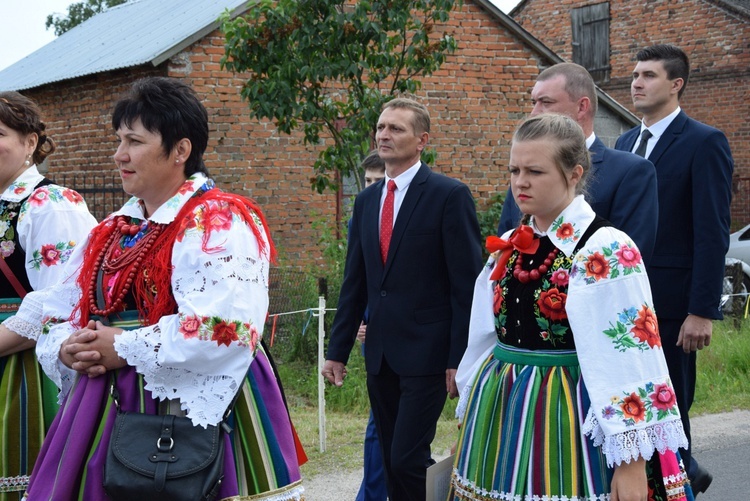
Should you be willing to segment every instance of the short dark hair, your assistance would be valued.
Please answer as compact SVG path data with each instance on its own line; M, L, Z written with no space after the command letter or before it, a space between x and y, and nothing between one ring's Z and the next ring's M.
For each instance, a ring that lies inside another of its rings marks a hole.
M37 104L29 98L17 92L16 91L0 92L0 121L11 129L25 136L35 133L38 138L36 148L32 155L33 162L37 165L41 164L47 156L54 152L56 148L55 142L45 134L46 126L41 119L41 112Z
M187 178L198 171L208 175L208 171L203 161L203 155L207 147L209 132L207 111L198 98L194 90L180 80L164 77L148 77L136 81L125 96L116 103L112 117L112 125L116 132L123 124L130 127L138 118L147 130L161 135L163 151L168 155L176 143L185 137L191 141L192 150L186 162L184 173Z
M378 154L377 150L372 150L364 159L361 163L361 166L364 171L371 170L382 172L385 172L385 163L383 159Z
M690 65L688 56L683 50L673 45L667 44L659 44L640 50L636 56L637 61L661 61L667 73L667 77L671 80L678 78L684 79L682 87L678 93L678 99L681 97L687 85L690 71Z

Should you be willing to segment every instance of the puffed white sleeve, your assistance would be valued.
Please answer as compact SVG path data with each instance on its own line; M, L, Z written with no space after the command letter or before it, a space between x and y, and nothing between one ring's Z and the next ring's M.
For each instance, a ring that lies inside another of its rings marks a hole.
M71 189L51 184L35 189L21 206L17 228L19 241L26 255L26 272L32 289L39 290L54 284L64 276L66 266L76 246L84 240L97 223L95 218L89 213L87 206L81 195Z
M174 242L172 258L172 292L177 305L177 313L164 316L154 325L124 332L116 337L115 350L144 376L146 387L158 399L179 399L181 407L196 425L218 424L241 384L260 343L268 307L268 284L269 260L266 252L261 252L256 236L248 224L224 202L217 205L213 201L207 206L201 206L194 214L195 222ZM203 240L206 225L213 225L209 240L204 247ZM261 226L260 221L254 217L254 225Z
M628 236L612 227L604 227L595 232L573 259L566 309L574 337L583 378L591 403L582 431L592 439L595 445L601 446L610 466L642 457L648 459L656 451L663 452L688 446L664 356L647 275L637 247Z

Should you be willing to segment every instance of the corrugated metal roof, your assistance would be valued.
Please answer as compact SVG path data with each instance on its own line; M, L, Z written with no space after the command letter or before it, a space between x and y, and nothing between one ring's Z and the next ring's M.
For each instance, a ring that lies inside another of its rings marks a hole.
M85 22L65 33L48 44L0 72L0 90L22 90L77 77L150 63L156 66L189 45L217 28L219 16L228 8L235 16L244 11L249 0L132 0L94 16Z

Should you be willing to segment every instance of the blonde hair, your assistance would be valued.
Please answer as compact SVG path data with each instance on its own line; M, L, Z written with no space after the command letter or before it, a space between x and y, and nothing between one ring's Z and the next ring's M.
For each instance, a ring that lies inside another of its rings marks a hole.
M590 155L586 145L586 139L582 129L576 121L565 115L550 113L546 113L526 118L516 130L513 137L513 143L539 140L548 141L554 149L553 158L567 185L568 176L577 165L582 165L583 172L575 190L576 195L585 194L591 165ZM529 215L523 215L522 224L528 223Z

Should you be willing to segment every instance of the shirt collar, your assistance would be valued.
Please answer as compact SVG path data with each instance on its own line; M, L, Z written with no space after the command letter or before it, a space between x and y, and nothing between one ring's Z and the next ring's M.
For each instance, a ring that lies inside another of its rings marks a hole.
M26 198L44 178L39 172L35 164L23 171L6 189L0 196L0 199L10 202L18 202Z
M578 195L573 200L560 214L552 223L546 234L555 246L567 256L571 256L578 242L587 228L595 218L595 214L593 210L585 200L583 195ZM533 216L530 223L536 234L544 236L546 232L540 232L535 226Z
M399 175L395 178L389 178L386 173L385 181L384 186L384 190L387 191L388 181L392 179L396 182L397 187L397 191L401 191L406 189L410 184L416 175L418 171L421 166L421 159L411 167L404 172Z
M169 224L174 220L179 211L192 196L204 185L209 189L214 187L214 182L206 177L203 173L198 172L194 174L186 180L175 195L174 195L158 208L152 215L148 217L149 221L161 224ZM121 209L114 213L115 216L122 215L138 219L146 219L142 200L136 197L131 197Z
M648 127L642 122L641 127L641 134L644 129L648 129L651 133L654 141L658 140L667 128L677 116L681 112L681 108L678 106L673 112L668 115L657 122Z
M593 133L586 139L586 147L587 149L591 149L592 146L596 139L596 137L595 133L591 132Z

